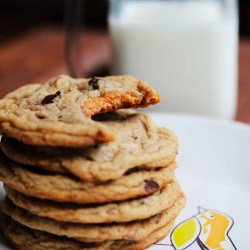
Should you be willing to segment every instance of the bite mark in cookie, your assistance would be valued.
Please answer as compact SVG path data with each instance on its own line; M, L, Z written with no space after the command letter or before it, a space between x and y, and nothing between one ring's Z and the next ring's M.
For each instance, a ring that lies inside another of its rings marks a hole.
M115 136L110 129L96 121L92 120L91 117L98 114L125 108L130 108L145 107L149 105L158 103L160 99L157 92L144 82L129 76L121 76L95 77L91 79L75 79L62 75L51 79L47 82L43 84L34 84L26 85L12 92L0 100L0 131L27 144L75 147L95 145L96 143L107 142L115 140Z

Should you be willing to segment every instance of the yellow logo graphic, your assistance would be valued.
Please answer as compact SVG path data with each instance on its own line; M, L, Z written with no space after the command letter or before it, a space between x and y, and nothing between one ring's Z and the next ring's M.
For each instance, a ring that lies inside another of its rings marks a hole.
M188 249L195 245L203 250L235 250L236 248L231 240L228 235L228 231L229 232L233 224L233 219L229 216L221 212L210 210L204 210L197 215L183 222L175 227L170 236L173 247L177 250L181 250Z

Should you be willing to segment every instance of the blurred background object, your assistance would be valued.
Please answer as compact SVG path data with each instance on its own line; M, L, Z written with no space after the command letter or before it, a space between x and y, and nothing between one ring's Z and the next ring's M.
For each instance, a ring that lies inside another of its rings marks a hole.
M25 83L37 82L41 82L46 80L53 76L64 73L69 73L65 60L65 18L67 2L62 0L38 0L34 1L30 0L25 0L21 1L17 0L0 0L0 94L0 98L8 92ZM107 23L108 3L103 0L88 1L81 0L83 10L87 10L83 15L83 19L80 24L84 30L84 35L80 35L81 51L78 52L82 58L81 63L82 76L101 75L107 74L110 59L109 40L107 32ZM74 18L74 12L71 17Z
M30 0L0 0L0 96L1 96L21 85L30 82L41 82L56 74L68 73L68 69L65 62L65 39L63 30L65 9L64 1L60 0L38 0L34 1ZM110 73L111 55L107 18L109 1L105 0L83 0L83 5L84 13L83 18L84 30L81 42L83 50L81 53L82 59L82 76L103 75ZM250 2L247 0L239 0L240 35L239 60L239 92L237 118L238 120L250 123L250 81L250 73L249 69L250 63Z
M113 63L114 74L130 74L139 79L144 79L152 84L161 94L161 101L159 105L151 108L151 110L196 114L210 116L215 116L230 119L234 118L236 111L238 59L238 19L237 0L131 0L111 0L111 10L109 21L112 41Z

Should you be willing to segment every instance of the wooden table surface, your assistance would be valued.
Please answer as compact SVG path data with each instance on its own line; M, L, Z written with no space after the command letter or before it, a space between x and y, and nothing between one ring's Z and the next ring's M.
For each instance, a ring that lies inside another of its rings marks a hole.
M37 82L41 82L53 76L64 73L69 73L65 64L64 49L64 36L62 31L54 28L42 28L44 29L34 30L26 33L12 41L9 41L4 44L0 44L0 97L4 96L8 92L25 83ZM83 63L81 66L83 75L89 75L103 68L107 68L110 64L111 60L110 45L109 39L107 34L103 32L89 31L85 31L82 42L84 50L82 51ZM239 51L239 60L238 103L236 120L250 124L250 40L240 40Z

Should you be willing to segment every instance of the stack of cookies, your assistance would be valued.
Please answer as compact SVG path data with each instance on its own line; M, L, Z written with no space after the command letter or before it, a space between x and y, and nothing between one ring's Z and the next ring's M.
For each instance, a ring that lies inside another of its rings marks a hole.
M185 204L185 198L173 174L176 167L177 140L173 132L165 128L157 127L148 115L124 108L146 107L159 101L159 94L144 82L129 76L122 76L86 79L73 79L67 76L58 76L43 84L34 84L26 85L9 94L0 101L0 129L2 133L0 157L0 179L4 184L6 196L2 204L3 220L1 220L3 232L12 245L21 250L107 250L133 250L146 248L169 234L176 218Z

